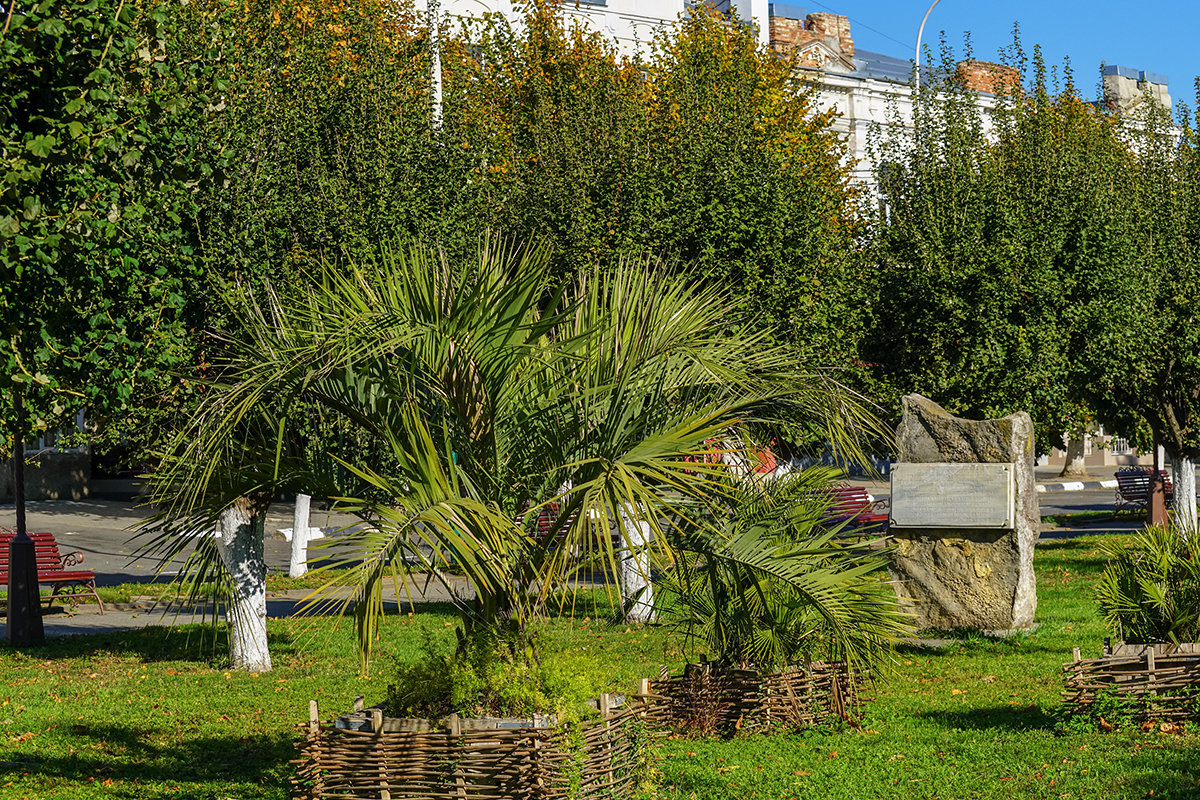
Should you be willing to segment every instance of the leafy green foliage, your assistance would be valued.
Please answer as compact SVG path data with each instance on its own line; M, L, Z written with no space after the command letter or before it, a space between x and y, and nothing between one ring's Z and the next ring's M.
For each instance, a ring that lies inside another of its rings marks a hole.
M471 635L471 641L462 641L455 652L440 653L426 632L424 657L418 662L400 664L395 683L388 686L388 713L395 716L437 719L452 713L468 716L530 717L534 714L556 714L561 720L576 719L585 711L586 702L606 690L602 664L571 651L535 652L527 638L513 633L499 634L493 629L477 629Z
M433 59L429 22L406 4L310 4L294 0L265 0L248 3L202 3L191 34L198 52L221 51L221 80L228 88L205 130L218 176L202 199L201 232L209 268L223 274L270 275L277 286L318 262L360 258L379 241L401 236L436 242L456 263L469 258L486 230L548 243L555 279L567 278L587 266L609 266L630 253L652 253L672 267L730 293L739 315L798 349L815 366L845 369L852 363L862 306L856 299L863 283L854 273L857 232L842 143L792 73L792 61L758 47L753 33L704 6L658 34L652 56L641 64L620 58L601 35L571 26L557 2L531 2L516 24L496 15L468 21L441 20L442 107L435 121L429 85Z
M598 34L566 26L556 3L534 2L518 29L498 18L448 43L445 137L449 148L472 154L475 179L488 194L478 216L496 230L512 231L522 238L549 237L555 248L555 270L564 275L587 263L609 264L626 252L652 252L682 272L728 291L739 311L778 340L798 347L809 364L848 370L861 325L855 237L859 231L843 143L831 129L833 113L816 111L812 92L797 81L792 57L760 48L752 27L734 24L711 7L699 4L655 38L649 57L641 63L621 60Z
M167 390L169 371L187 360L184 307L196 272L187 220L196 206L186 182L195 169L186 141L192 109L187 86L191 68L168 49L172 8L166 3L129 4L106 0L62 3L42 2L10 7L0 39L0 71L6 76L0 111L0 266L7 278L0 285L0 380L23 387L34 431L57 427L84 405L98 418L127 411L141 397ZM10 391L0 391L0 415L9 418Z
M1134 162L1116 118L1079 99L1068 70L1064 84L1052 86L1039 50L1034 53L1032 75L1018 40L1011 53L1020 80L1012 96L997 95L994 110L984 112L975 93L956 81L922 87L913 128L896 125L874 147L886 212L878 219L875 233L880 263L875 334L867 344L866 359L883 364L880 391L894 396L912 391L924 393L958 414L989 418L1027 409L1035 422L1039 450L1045 450L1064 433L1086 430L1093 421L1099 404L1091 388L1096 371L1092 361L1078 357L1084 337L1077 323L1080 307L1088 298L1081 277L1099 268L1139 273L1130 258L1135 250L1128 181ZM953 74L954 54L943 45L943 68ZM1111 423L1116 410L1105 404Z
M849 453L875 423L852 395L823 376L801 371L784 348L768 344L764 333L730 327L731 303L722 293L666 276L652 264L625 263L605 272L582 271L569 282L551 279L548 248L507 248L483 242L473 264L456 264L420 245L389 246L347 271L325 268L319 282L281 297L240 287L229 298L243 324L229 335L218 368L226 380L212 391L155 480L155 494L172 523L147 546L159 552L176 553L194 531L210 530L216 515L238 497L269 497L278 492L305 490L366 521L336 541L336 561L347 568L364 654L374 641L383 578L405 559L427 567L439 581L451 563L470 579L476 599L461 606L469 626L528 620L544 595L566 582L577 568L571 554L615 569L612 531L628 513L647 521L657 531L649 556L663 564L673 559L665 525L699 527L706 509L725 505L724 468L701 463L710 438L751 421L804 420ZM311 429L291 411L301 403L319 410L342 433L321 442L325 456L314 461L298 442ZM514 517L524 511L529 519L553 501L559 536L532 537ZM194 564L201 575L214 561L202 541ZM328 461L341 465L341 473L324 469Z
M1100 550L1109 559L1096 589L1096 601L1102 614L1118 636L1131 643L1167 643L1194 642L1200 638L1200 543L1195 535L1181 535L1161 527L1148 527L1127 544L1115 542L1105 543Z
M1105 409L1128 409L1142 418L1173 459L1200 457L1200 427L1198 423L1200 388L1200 321L1195 310L1200 299L1200 206L1195 189L1198 172L1196 123L1185 119L1181 128L1172 128L1168 110L1147 102L1131 123L1130 146L1136 154L1126 175L1119 177L1124 213L1110 212L1108 238L1121 247L1079 275L1080 286L1086 292L1079 325L1084 335L1079 360L1089 365L1091 393Z

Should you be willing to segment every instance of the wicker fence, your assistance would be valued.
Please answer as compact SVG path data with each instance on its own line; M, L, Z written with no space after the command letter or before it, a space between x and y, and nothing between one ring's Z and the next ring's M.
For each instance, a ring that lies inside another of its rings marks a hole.
M763 731L775 727L801 728L846 719L857 714L860 702L858 687L843 663L815 662L765 674L757 670L722 667L712 663L689 664L682 674L671 676L664 674L654 682L650 718L656 725L685 731L730 733Z
M555 726L552 718L512 719L461 719L454 715L432 725L426 720L387 718L381 708L363 709L362 698L356 699L354 711L328 723L322 723L316 701L311 702L307 738L301 747L294 796L312 798L369 798L373 800L503 800L600 800L629 796L647 767L649 732L667 729L730 733L760 731L779 726L802 727L843 719L857 709L858 693L844 665L819 662L772 673L726 668L707 663L689 665L681 675L669 676L664 666L659 681L642 680L636 696L603 695L594 702L598 716L565 728Z
M1105 713L1125 715L1140 720L1177 721L1200 718L1200 645L1130 645L1119 643L1114 647L1106 647L1104 655L1097 659L1082 659L1079 648L1074 649L1074 660L1064 666L1065 680L1064 701L1073 706L1076 713L1092 713L1103 708Z
M451 717L432 727L423 721L386 718L378 708L359 713L371 722L358 726L358 715L349 715L334 723L321 723L315 700L310 705L310 720L298 767L294 796L313 798L343 798L457 800L529 799L539 800L615 798L628 795L645 767L647 700L604 694L598 701L600 717L564 728L551 725L549 720L499 721L484 723Z

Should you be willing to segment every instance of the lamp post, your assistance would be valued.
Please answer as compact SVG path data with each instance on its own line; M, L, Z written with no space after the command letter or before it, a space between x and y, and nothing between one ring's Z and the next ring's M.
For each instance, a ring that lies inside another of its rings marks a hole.
M13 400L15 422L13 454L13 490L17 532L9 544L9 558L6 633L7 642L14 647L37 646L45 643L36 559L36 545L27 532L25 501L24 452L25 418L22 391L19 387L14 393Z
M933 9L941 0L934 0L926 12L919 27L916 45L915 57L916 71L915 75L916 85L916 90L920 91L920 85L921 47L923 30L928 19Z

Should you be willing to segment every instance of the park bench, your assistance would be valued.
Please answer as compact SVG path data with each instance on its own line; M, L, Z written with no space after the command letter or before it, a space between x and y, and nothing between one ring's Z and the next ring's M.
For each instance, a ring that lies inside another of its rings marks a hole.
M86 569L72 569L83 561L83 554L77 551L61 556L56 540L51 533L38 532L29 534L35 544L38 579L39 584L49 585L52 593L45 598L49 609L55 598L63 598L75 605L84 597L90 596L96 599L100 613L104 613L103 605L96 588L94 571ZM8 529L0 528L0 585L7 587L8 583L10 544L16 533Z
M1134 467L1120 470L1115 473L1117 484L1115 491L1115 506L1114 513L1119 513L1123 510L1146 510L1148 506L1151 475L1154 471L1150 468ZM1169 476L1165 471L1160 470L1159 474L1163 476L1166 507L1173 507L1173 486Z
M878 528L885 531L889 520L889 514L878 509L881 505L886 504L886 500L874 501L864 487L844 485L821 490L819 495L829 498L830 503L827 513L828 520L851 529L867 529Z
M539 509L535 526L531 533L534 539L541 543L551 536L557 543L565 539L567 529L574 524L577 516L573 514L555 531L554 524L558 517L561 509L555 504L550 504ZM592 556L605 551L605 543L594 530L589 535L591 541L581 547L577 545L572 550L572 557L580 558L586 555ZM611 537L609 546L615 551L624 546L620 531L614 528L609 531ZM524 525L524 513L516 515L515 521L519 527Z
M560 539L565 536L565 532L575 520L574 514L555 532L553 523L557 520L559 512L557 506L552 504L539 509L533 535L536 540L541 541L550 536ZM519 527L524 525L524 514L518 514L515 520Z

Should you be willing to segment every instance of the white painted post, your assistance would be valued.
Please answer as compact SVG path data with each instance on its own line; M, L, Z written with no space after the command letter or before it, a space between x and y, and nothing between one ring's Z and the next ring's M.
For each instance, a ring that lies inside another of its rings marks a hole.
M309 526L311 496L306 494L297 494L293 516L292 529L291 551L289 569L289 577L296 578L303 576L307 570L307 546Z

